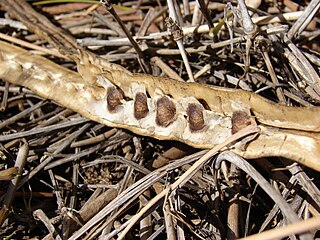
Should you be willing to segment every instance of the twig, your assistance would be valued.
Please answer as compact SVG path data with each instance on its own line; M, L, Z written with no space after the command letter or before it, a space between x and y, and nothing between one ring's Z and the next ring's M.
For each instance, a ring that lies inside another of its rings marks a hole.
M243 137L258 132L256 126L250 125L233 135L224 142L220 144L213 148L203 156L190 168L176 181L172 184L171 184L169 190L173 191L177 188L181 187L207 162L215 154L224 147L233 142ZM118 238L120 240L124 239L125 236L129 230L141 217L151 207L158 201L166 196L168 190L165 189L159 194L154 198L131 219L130 223L121 233Z
M5 82L4 93L3 91L3 96L0 107L0 112L3 111L5 111L7 107L8 100L9 88L10 85L9 82Z
M288 48L284 48L284 56L286 56L287 57L289 62L296 71L300 74L303 79L310 86L307 86L305 90L309 93L311 97L315 99L320 100L320 78L318 74L310 63L299 49L288 37L284 36L284 40L285 42L288 46Z
M26 162L28 155L29 151L29 147L28 142L24 139L22 140L23 144L19 149L19 150L16 161L14 167L18 169L17 176L13 179L11 181L9 185L3 201L2 206L0 217L0 225L1 227L3 223L7 217L9 213L13 199L14 199L16 190L20 180L22 174L24 169L24 166Z
M272 65L267 49L264 47L262 47L262 51L263 57L264 59L272 80L273 84L275 84L275 86L279 85L279 82L276 76L276 74ZM276 93L280 103L283 104L287 103L286 102L286 98L285 100L284 94L281 88L277 87L276 88Z
M240 220L239 222L240 212L239 214L240 208L240 201L238 195L240 192L240 169L238 168L233 164L231 164L230 171L230 175L231 187L235 188L236 192L236 193L231 195L228 204L229 204L228 211L228 218L227 239L233 240L239 238L240 227L239 226Z
M169 240L175 240L177 239L176 235L176 231L175 230L173 218L170 212L171 211L170 208L169 202L165 200L164 202L163 209L164 219L166 228L167 238ZM168 192L169 194L169 191Z
M291 28L288 33L288 37L291 41L295 35L300 35L302 31L306 28L312 19L318 11L320 7L320 0L312 0L308 5L301 16L294 24Z
M175 10L173 2L175 0L167 0L168 7L169 11L169 16L170 16L166 21L167 26L171 32L173 36L173 38L176 42L180 51L182 58L188 74L190 82L194 82L194 79L192 71L186 54L182 39L183 39L183 32L177 21L176 11Z
M114 135L115 135L118 130L119 129L114 128L110 130L108 130L108 131L96 136L90 138L77 141L73 142L70 147L73 148L79 147L83 147L83 146L97 143L101 142L109 138Z
M210 14L208 10L207 5L204 0L198 0L197 2L199 3L200 7L200 9L203 15L207 21L209 28L212 29L214 27Z
M320 192L319 190L313 182L311 181L310 180L309 176L305 173L301 167L295 164L294 165L288 168L292 175L296 177L300 184L318 206L319 208L320 206Z
M245 76L249 70L250 64L250 49L252 45L252 41L255 37L258 31L258 28L256 24L254 24L250 16L245 3L244 0L237 0L238 4L238 6L237 7L240 13L240 18L244 32L247 36L246 43L245 62L245 68L243 76Z
M171 78L176 80L179 81L184 81L181 77L164 62L161 59L161 58L155 56L151 58L151 61L160 68L161 68L161 70Z
M251 235L251 236L239 239L240 240L257 240L255 239L264 240L268 240L281 239L289 236L293 234L300 234L306 232L306 231L317 230L320 228L320 217L315 217L310 219L296 223L285 226L278 228L266 231L262 233Z
M279 207L289 223L294 223L299 221L299 220L297 216L287 203L275 189L271 187L271 185L266 181L262 175L258 172L249 164L242 158L235 154L236 153L228 152L222 152L217 158L215 164L216 169L219 169L223 160L227 160L230 162L234 164L253 178L268 195L273 199L275 203L277 203ZM312 235L308 233L304 233L299 237L306 239L311 239Z
M151 67L140 48L127 29L112 6L112 4L110 4L108 0L100 0L100 1L105 8L111 13L121 27L122 29L125 33L127 37L136 51L139 57L139 62L142 69L145 73L151 73Z
M50 220L44 212L40 209L34 211L33 215L36 220L41 220L46 227L50 233L52 237L57 240L62 240L62 239L51 222L50 221Z
M37 50L44 53L54 56L64 59L68 60L69 59L65 56L59 53L57 49L50 49L38 46L22 40L6 35L2 33L0 33L0 38L8 41L19 45L25 47L32 49Z
M177 160L147 175L132 185L130 187L120 194L114 200L91 219L82 227L75 233L71 236L69 240L79 239L84 233L86 231L94 226L95 226L111 212L120 206L125 203L129 204L136 199L139 194L144 192L145 190L149 188L167 174L168 171L171 171L176 168L194 161L208 151L202 151L191 155L179 160ZM130 219L129 221L123 224L122 226L126 226L130 223ZM109 235L112 236L113 232Z
M261 26L261 25L277 23L297 20L301 15L303 11L298 11L298 12L279 14L278 15L266 16L252 18L253 23ZM102 40L92 39L88 40L84 39L78 39L77 41L85 46L89 44L100 46L120 46L127 45L131 42L126 38L118 38L114 40ZM182 32L184 36L197 33L197 34L204 33L208 33L210 30L207 24L206 25L202 25L195 27L196 26L188 27L182 27ZM168 37L169 32L161 32L159 33L153 33L146 36L134 36L133 38L137 40L152 40L161 39L164 37ZM178 52L174 54L180 54L180 50L177 50ZM219 24L214 24L215 27ZM213 44L220 44L219 42ZM270 29L265 30L268 32ZM166 49L160 49L161 51ZM231 40L226 40L229 41Z
M41 101L36 104L25 110L4 121L0 123L0 129L1 129L13 123L22 118L26 117L26 116L34 111L39 108L43 106L48 102L46 101Z
M25 177L22 179L18 187L20 188L23 185L28 181L41 170L50 162L54 159L55 155L59 153L65 149L67 147L81 134L89 128L91 124L89 123L87 123L78 130L71 134L69 135L71 136L66 137L65 141L61 144L59 148L53 152L53 155L48 157L44 160L36 167Z
M51 132L60 129L68 128L84 123L91 121L85 118L77 118L79 119L74 119L74 120L61 123L45 127L37 128L22 132L5 135L0 136L0 142L8 141L11 140L19 138L21 138L43 133L49 134Z

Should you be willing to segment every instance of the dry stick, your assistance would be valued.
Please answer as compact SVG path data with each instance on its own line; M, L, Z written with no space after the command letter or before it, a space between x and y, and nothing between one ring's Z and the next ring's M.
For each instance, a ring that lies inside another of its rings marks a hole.
M0 170L0 181L6 181L11 180L17 176L18 172L19 169L15 167L11 167L3 170ZM3 153L0 150L1 155L1 157ZM1 196L3 192L0 192ZM5 146L4 148L6 148Z
M169 202L165 200L163 208L163 210L165 225L166 229L167 237L168 240L176 240L177 238L172 215L169 213L171 212ZM169 192L170 191L166 192L169 193Z
M298 65L293 67L297 68L297 71L302 75L304 79L309 85L316 94L317 94L316 99L320 100L320 78L318 74L310 63L305 56L297 46L286 36L284 36L284 40L288 47L292 52L294 56L297 60L298 61Z
M87 139L85 139L78 141L73 142L70 147L72 148L76 147L80 147L84 146L101 142L109 138L115 134L119 130L115 128L108 130L108 131L93 137L91 137Z
M242 158L235 154L230 152L222 152L217 158L215 164L215 169L219 169L222 161L227 160L232 163L234 164L249 175L260 185L263 190L267 192L270 197L277 203L284 214L287 218L288 222L294 222L298 221L297 215L296 215L284 200L280 194L273 189L270 184L266 181L262 175L258 172Z
M284 94L288 97L300 104L301 106L308 107L313 107L316 105L314 105L311 103L310 103L296 95L292 93L287 90L284 89Z
M289 170L293 176L296 176L296 178L299 182L300 184L303 188L310 196L318 207L320 207L320 192L316 185L311 181L309 176L305 173L301 167L295 164L291 167L289 167Z
M194 26L198 26L200 25L203 18L203 15L201 13L200 6L197 4L195 4L192 16L191 25ZM209 29L208 25L206 24L205 26ZM202 26L204 26L203 24Z
M259 131L256 125L250 125L228 138L222 143L213 148L203 156L191 167L176 181L169 186L170 191L174 191L175 189L179 187L181 188L199 169L219 151L231 143L251 134L256 133ZM166 196L168 190L165 189L155 197L130 220L130 223L119 236L117 240L122 240L131 228L142 216L144 214L158 201Z
M1 129L9 125L26 116L35 110L39 108L44 105L48 101L41 101L27 109L17 114L12 117L7 119L4 121L0 123L0 129Z
M19 149L16 161L14 167L18 169L17 176L13 179L11 181L9 185L3 201L1 210L0 219L0 225L1 227L3 223L7 217L9 213L12 201L13 201L17 187L18 183L19 185L20 178L22 174L26 160L28 156L29 151L29 147L27 142L24 138L23 140L22 140L24 144L19 148Z
M211 64L207 64L204 66L197 72L196 73L194 76L195 79L199 78L201 76L207 72L211 69Z
M275 203L273 207L270 212L269 210L268 216L265 219L261 226L260 227L259 232L262 232L270 223L275 217L278 213L279 209L279 206L276 204ZM282 192L281 194L283 198L283 199L287 199L289 197L291 188L290 190L287 186ZM292 186L293 186L296 180L295 181L295 177L291 177L289 180L287 185Z
M44 170L48 170L61 165L75 160L88 155L97 151L98 150L102 148L101 144L99 144L95 146L91 148L90 148L78 153L72 154L71 156L61 159L58 160L48 164L48 165L44 167Z
M140 221L140 227L139 236L141 240L146 240L151 236L153 228L151 227L153 226L152 221L152 215L149 215L145 217ZM141 208L146 205L148 201L147 198L149 199L151 194L150 189L147 189L143 194L139 196L139 208Z
M88 235L91 237L84 239L92 239L98 236L99 232L100 232L107 226L112 222L114 222L118 216L122 213L127 211L130 206L130 202L129 202L125 204L119 209L119 210L107 219L100 228L101 229L97 229L93 234L89 234L94 231L90 231ZM105 236L103 236L102 240L109 240L111 239L120 232L129 224L130 220L126 222L112 231L109 235ZM143 194L143 192L141 192L140 194L139 192L139 196Z
M255 37L257 33L258 29L257 25L253 23L253 22L250 16L244 0L238 0L238 6L237 6L240 12L241 16L242 26L244 30L244 32L247 36L246 45L245 67L245 71L243 75L244 77L249 70L250 64L250 49L252 45L252 41Z
M150 74L151 72L151 67L149 63L146 59L143 53L138 45L131 35L122 21L117 14L112 6L112 4L110 4L108 0L100 0L100 1L105 8L111 13L121 27L122 29L125 33L127 37L136 51L139 57L139 62L141 67L144 72Z
M296 21L289 31L288 34L288 38L291 39L297 34L298 35L306 28L312 19L318 11L320 7L320 0L312 0L304 11L300 18Z
M9 90L9 86L10 86L9 82L5 82L5 86L3 96L0 107L0 111L5 111L7 107L8 98Z
M173 2L175 0L167 0L168 7L169 11L169 21L168 26L171 31L172 35L177 44L179 49L185 66L189 77L190 82L194 82L194 78L186 53L183 43L182 38L183 40L183 32L178 23L176 13ZM170 21L171 18L174 21Z
M78 56L78 50L82 48L77 44L75 39L65 31L61 29L56 27L50 20L40 13L35 11L25 0L16 1L14 0L0 0L1 5L3 9L7 12L13 17L19 20L27 26L28 30L33 32L37 34L41 38L46 40L53 46L58 49L61 53L65 54L67 58L75 60L75 56Z
M192 228L194 227L192 226L184 220L184 216L182 212L181 206L181 202L182 202L179 196L180 195L175 194L177 197L174 198L174 205L175 209L174 210L178 213L173 214L170 212L172 216L176 218L176 220L175 222L179 221L180 223L181 224L176 224L177 226L177 236L178 240L181 239L186 239L186 235L183 224L184 225L185 225L196 235L197 235L196 231Z
M297 234L313 230L319 230L320 228L320 217L315 217L307 220L292 224L282 227L275 229L269 230L262 233L251 235L251 236L239 239L240 240L258 240L256 239L263 240L268 240L281 239L289 236L293 234Z
M84 226L71 236L69 240L73 240L78 239L89 229L98 224L101 220L105 219L108 214L120 206L125 203L129 204L136 199L138 195L146 190L157 182L162 180L160 179L165 176L168 172L191 162L193 162L201 156L202 156L208 151L206 150L201 151L186 157L182 159L177 160L157 170L152 172L139 180L132 185L122 193L108 205L104 208L97 214L88 221ZM121 226L129 224L129 220ZM118 233L116 228L111 235L115 232ZM108 221L104 223L107 224Z
M108 189L95 198L90 197L90 198L85 204L79 211L79 215L82 221L82 222L86 222L91 218L93 217L111 201L118 196L118 191L115 189ZM71 225L71 231L74 231L75 227L74 225ZM93 235L89 233L86 237L94 237ZM104 225L103 228L101 229L104 229Z
M126 170L122 179L122 180L118 189L118 194L121 194L128 186L130 182L131 179L132 181L132 177L134 170L134 168L130 165L126 165ZM136 162L140 156L140 154L136 154L134 155L128 151L125 155L125 157L124 158L131 162ZM103 227L103 230L101 236L103 236L111 232L111 229L114 221L109 221L108 224ZM112 217L118 215L116 214L119 209L116 209L110 214L109 219L111 218L116 219ZM134 145L140 144L136 142L138 141L133 141L136 143ZM141 148L139 147L138 147L139 149Z
M80 129L69 135L63 143L53 152L52 156L50 156L44 160L35 168L25 177L22 179L18 187L19 188L23 185L28 181L41 170L51 161L54 159L55 155L60 153L61 152L66 148L80 135L88 129L91 125L92 124L88 123L84 125L83 125Z
M72 216L73 218L72 213L69 213L66 207L64 207L61 212L60 215L62 215L62 226L60 231L63 238L64 239L68 239L66 238L70 235L69 231L70 233L70 223Z
M61 211L65 206L65 204L60 191L59 186L57 182L57 180L53 173L52 169L48 170L49 175L51 182L51 184L53 187L54 192L56 199L58 209L57 209L61 215Z
M41 220L46 227L50 233L51 237L52 239L52 237L57 240L62 240L62 239L51 222L50 223L50 219L46 216L46 214L40 209L34 211L33 215L36 220Z
M300 220L296 214L288 204L282 197L265 179L261 174L246 161L244 159L232 152L222 152L217 158L215 164L215 168L218 169L220 168L222 161L226 160L232 163L252 177L269 196L276 203L277 203L283 214L286 218L286 220L290 223L298 222ZM311 233L305 233L300 236L301 239L312 239Z
M156 56L151 58L151 61L156 65L169 77L178 81L184 81L181 77L164 62L158 57Z
M91 120L84 118L79 118L71 121L60 123L53 125L39 128L35 128L24 132L10 134L8 135L0 135L0 142L8 141L11 140L19 138L27 137L32 136L38 134L47 134L53 131L54 131L65 128L69 128L76 125L88 122Z
M102 193L94 199L91 199L91 197L79 211L79 214L82 220L85 222L87 221L92 217L111 201L117 196L117 190L115 189L107 189L106 191Z
M68 60L69 59L65 56L59 53L57 49L50 49L38 46L22 40L6 35L2 33L0 33L0 38L8 41L19 45L25 47L32 49L37 50L44 53L54 56L64 59Z
M142 37L146 35L147 31L153 22L159 17L164 14L164 13L167 9L167 7L163 7L162 9L158 11L154 8L150 8L145 17L143 23L142 23L140 28L137 33L137 37Z
M14 93L28 94L32 94L33 92L30 90L26 88L18 86L9 86L9 92ZM0 91L5 91L5 87L4 86L0 86Z
M69 208L73 209L77 208L77 187L79 183L78 181L79 179L79 170L80 166L79 161L75 161L73 162L72 175L72 185L73 183L72 190L72 194L70 198L69 207ZM74 149L76 150L76 155L79 151L80 152L79 148ZM80 159L79 157L77 160Z
M263 57L265 61L267 67L270 74L270 76L274 85L276 86L279 85L279 82L276 76L276 74L272 65L269 55L267 51L263 46L262 48ZM276 93L280 103L283 104L287 103L286 102L286 98L285 100L284 94L281 88L277 87L276 88Z
M65 119L72 114L74 114L75 113L71 110L69 109L65 109L61 111L45 121L42 122L38 124L35 128L39 128L44 127L50 125L51 125L60 121L63 119Z
M239 238L239 221L240 201L237 195L240 191L240 169L238 168L233 164L231 164L230 169L230 173L232 177L232 179L230 179L232 187L233 186L234 186L236 193L232 195L232 196L228 203L229 209L228 207L227 226L228 224L227 233L227 239L231 240Z
M181 148L174 147L172 147L170 148L158 156L155 160L150 163L152 165L148 168L155 169L157 169L164 166L165 165L171 160L179 159L187 155L187 152L180 149Z
M93 12L93 16L97 19L100 24L105 26L107 27L117 35L115 36L126 37L125 33L122 31L118 24L115 24L115 21L113 21L110 19L106 19L106 17L98 12L97 11Z
M183 9L184 15L189 15L190 13L190 5L189 0L183 0Z
M200 9L203 15L207 22L210 29L214 28L214 25L211 18L210 14L208 10L207 5L204 0L198 0L197 2L199 3Z
M293 21L299 18L303 12L299 11L297 12L280 14L276 15L252 18L253 23L260 25L270 24L284 22L289 21ZM93 45L104 46L120 46L127 45L129 42L127 38L119 38L114 40L96 40L90 39ZM182 32L184 36L197 33L197 34L206 33L210 31L210 30L207 24L205 25L196 26L188 27L182 27ZM168 37L169 33L167 32L162 32L158 33L153 33L147 36L134 36L133 38L137 40L152 40L161 39L165 37ZM180 54L180 50L175 51L173 48L174 54ZM85 39L78 41L85 45ZM218 26L215 23L214 26ZM160 51L165 50L164 48ZM266 30L269 31L269 29Z
M150 214L142 219L140 223L140 238L141 240L145 240L149 238L152 234L153 229L152 226L153 226L152 221L152 214ZM151 196L151 192L150 189L147 189L143 194L139 196L139 207L141 208L145 206L148 202L148 198L149 200Z
M45 123L48 119L49 118L53 118L51 117L58 115L56 114L60 114L63 110L62 108L58 106L58 107L53 110L53 111L46 113L44 113L37 117L38 118L33 119L27 123L27 126L33 126L38 127L41 123Z
M228 45L232 42L233 44L241 42L243 39L242 37L238 37L236 38L235 38L218 42L210 43L212 44L205 45L195 48L187 48L185 49L187 53L197 53L206 51L208 49L214 49L224 47ZM177 49L158 49L156 52L157 54L162 55L176 55L180 54L180 51ZM267 29L266 32L266 34L274 34L279 32L280 31L277 29ZM285 32L285 30L281 30L280 32Z
M3 26L8 26L12 28L15 28L19 30L27 30L27 27L23 24L21 22L9 19L0 18L0 25Z
M208 48L213 49L221 48L226 46L230 45L231 40L226 40L216 43L212 43L208 45L201 46L196 48L187 48L185 49L187 53L197 53L206 51ZM180 54L180 50L176 49L158 49L156 52L157 54L162 55L176 55ZM243 40L239 37L234 39L233 38L233 43L238 43L242 41Z
M141 240L146 240L152 233L152 215L148 215L143 218L140 223L140 233L139 235ZM144 158L142 158L142 149L141 142L138 138L134 137L133 140L135 148L135 153L133 159L139 159L139 165L143 165L143 162ZM144 193L139 196L139 205L141 209L145 205L147 201L146 197L148 197L149 200L150 198L150 189L147 189Z
M132 201L128 201L120 208L119 208L117 212L113 212L118 208L114 208L114 210L107 219L106 221L102 222L99 223L102 224L99 228L91 230L90 232L86 237L88 239L94 238L104 229L118 218L120 214L128 210L131 204L132 206ZM108 235L107 236L103 236L102 240L108 240L112 238L120 232L129 224L130 220L126 222L119 227L118 227L114 230ZM134 195L141 196L148 188L149 190L150 186L145 187L147 188L143 188L143 190L139 192L139 191ZM88 238L87 236L91 236Z

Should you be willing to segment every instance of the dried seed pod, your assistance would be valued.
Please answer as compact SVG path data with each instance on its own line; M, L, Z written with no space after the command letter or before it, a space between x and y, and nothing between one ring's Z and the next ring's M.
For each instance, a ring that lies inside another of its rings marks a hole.
M139 92L138 92L135 97L134 104L134 115L136 119L141 119L147 116L149 110L147 102L147 97L145 93Z
M117 107L118 106L122 104L121 101L123 99L123 95L122 91L118 89L115 87L109 87L107 90L107 106L109 111L114 111Z
M196 131L200 130L204 128L205 124L203 113L203 108L201 105L193 103L190 103L189 105L188 103L187 114L189 121L189 126L191 131Z
M168 97L164 96L157 100L157 102L156 123L160 126L165 127L169 125L174 121L176 112L176 108L174 104Z
M233 112L231 119L232 127L232 134L234 134L244 128L252 124L251 119L251 118L246 112L242 111L238 110L240 111L237 111Z

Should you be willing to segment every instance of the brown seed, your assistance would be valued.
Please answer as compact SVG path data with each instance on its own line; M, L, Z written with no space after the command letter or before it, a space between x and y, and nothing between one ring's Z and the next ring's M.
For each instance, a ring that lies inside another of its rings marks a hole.
M141 119L147 116L149 110L147 102L147 97L145 93L139 92L138 92L135 97L134 104L134 115L136 119Z
M175 106L173 102L169 100L169 98L165 96L164 96L159 99L158 99L157 103L156 122L159 126L165 127L169 125L173 122L175 118L176 110Z
M234 134L244 128L250 125L251 125L251 119L249 115L245 112L240 110L238 111L233 112L231 119L232 127L232 134Z
M118 106L122 104L121 101L123 99L123 95L121 90L120 90L115 87L109 87L107 90L107 106L109 111L114 111L117 107Z
M203 113L203 108L201 105L193 103L188 104L187 113L189 121L189 126L191 131L197 131L202 129L205 125Z

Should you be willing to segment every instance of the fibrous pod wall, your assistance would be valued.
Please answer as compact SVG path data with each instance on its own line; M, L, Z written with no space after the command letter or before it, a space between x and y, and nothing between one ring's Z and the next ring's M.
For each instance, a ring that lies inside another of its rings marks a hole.
M199 84L178 82L171 79L146 75L132 74L119 66L105 62L84 52L80 56L78 60L78 73L62 67L42 57L31 54L25 50L3 42L0 46L0 77L5 80L17 85L25 86L41 96L55 101L62 105L75 111L90 119L113 127L124 128L141 135L163 139L180 141L195 147L204 148L211 148L222 142L234 133L251 124L258 124L259 134L253 138L229 147L234 151L247 158L255 158L267 156L279 156L288 158L299 162L320 171L320 139L319 135L320 127L319 108L296 108L276 105L252 93L239 90L219 88Z

